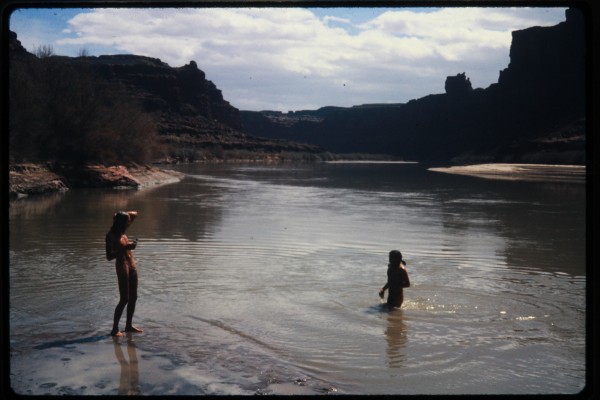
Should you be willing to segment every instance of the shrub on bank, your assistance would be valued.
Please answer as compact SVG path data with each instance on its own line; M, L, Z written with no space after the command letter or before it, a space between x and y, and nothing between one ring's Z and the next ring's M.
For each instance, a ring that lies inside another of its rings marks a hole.
M42 58L11 59L9 73L9 153L11 162L35 162L58 161L76 165L94 162L106 164L129 163L133 162L144 163L150 162L160 149L157 130L153 118L116 86L96 77L92 69L83 62L71 62L69 58L50 55Z

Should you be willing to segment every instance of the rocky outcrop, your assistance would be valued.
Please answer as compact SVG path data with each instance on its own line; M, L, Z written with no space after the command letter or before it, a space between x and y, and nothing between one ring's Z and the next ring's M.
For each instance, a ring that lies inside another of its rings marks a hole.
M23 60L32 59L36 57L27 51L22 45L20 41L18 40L15 32L9 31L8 50L11 56L11 59Z
M63 178L68 187L74 188L83 187L101 187L124 188L137 188L141 184L133 177L125 166L111 166L89 165L74 167L67 165L57 165L54 168Z
M239 111L224 100L221 91L210 81L206 79L204 72L199 69L194 61L179 68L173 68L158 59L131 55L109 55L111 56L88 57L78 60L88 63L101 76L112 82L117 82L128 93L142 104L145 110L157 115L160 129L162 134L192 134L202 129L227 135L235 130L241 130L242 126Z
M242 112L245 128L252 134L312 143L332 152L352 152L383 153L432 164L475 162L522 162L584 164L586 159L585 142L585 47L583 17L578 9L568 9L565 21L553 27L534 27L514 32L510 52L510 65L500 73L498 82L485 89L473 89L469 79L464 72L447 78L445 84L446 93L425 96L402 105L340 108L326 114L321 122L300 122L286 126L274 120L264 113Z
M9 167L9 194L11 198L20 197L32 194L40 194L64 191L68 190L67 186L59 175L51 171L46 165L42 165L29 163L23 164L14 164Z
M503 90L510 91L527 91L532 92L541 91L546 92L550 89L559 92L564 97L578 101L578 106L582 105L579 96L574 97L585 83L585 57L586 51L583 13L576 9L568 9L566 13L566 21L552 27L533 27L513 32L510 53L510 62L507 68L500 72L498 83Z
M109 81L120 85L125 93L140 103L146 112L151 113L154 117L163 140L172 150L169 161L188 161L206 158L201 155L209 151L213 156L221 150L252 151L258 153L274 153L283 151L316 153L322 151L315 145L294 143L286 140L269 140L249 135L244 132L240 111L224 99L222 93L211 81L207 80L204 72L199 69L195 60L181 67L173 68L158 59L131 55L112 55L110 56L86 57L85 62L92 66L97 73Z
M319 153L320 149L313 145L294 143L282 140L270 140L248 135L244 132L240 112L223 98L222 92L211 81L207 80L204 72L199 69L195 60L181 67L173 68L158 59L131 55L112 55L110 56L86 57L85 62L92 66L97 73L109 81L120 85L124 91L141 104L146 112L151 113L157 122L159 132L163 138L163 142L175 150L176 158L181 161L204 159L203 149L210 149L211 154L220 151L214 149L251 151L259 153L274 153L283 151Z
M67 191L71 188L85 187L118 188L125 188L136 189L180 181L185 175L176 171L147 166L132 165L127 167L123 166L84 165L76 168L66 165L23 163L21 164L11 164L9 168L9 196L14 199L30 195L42 194Z
M455 76L450 76L446 78L445 86L445 90L448 95L452 96L456 96L465 95L469 93L473 90L470 80L464 72Z

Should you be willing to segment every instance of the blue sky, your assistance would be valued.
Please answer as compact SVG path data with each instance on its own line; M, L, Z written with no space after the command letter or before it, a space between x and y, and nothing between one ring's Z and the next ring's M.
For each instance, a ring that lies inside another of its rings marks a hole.
M465 72L474 86L484 88L497 81L500 71L508 66L512 31L535 26L552 26L565 20L565 8L476 8L268 8L153 8L124 9L116 8L94 9L17 9L10 17L10 29L16 32L21 43L30 51L41 45L51 45L57 54L75 56L83 49L92 55L129 53L158 58L174 67L183 66L193 60L222 91L225 99L241 110L289 110L312 109L328 105L347 106L370 103L402 103L434 93L443 93L445 77Z

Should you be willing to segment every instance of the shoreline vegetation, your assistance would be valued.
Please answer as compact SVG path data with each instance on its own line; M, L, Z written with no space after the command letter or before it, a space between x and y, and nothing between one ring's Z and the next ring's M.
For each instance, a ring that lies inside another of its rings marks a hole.
M72 188L90 188L97 187L121 189L138 189L178 182L184 178L185 174L168 168L169 163L151 166L134 164L126 166L122 165L110 166L91 164L79 167L38 163L20 163L9 165L9 195L12 200L34 195L67 191ZM582 165L515 164L497 163L428 168L429 171L470 176L486 179L521 181L586 183L586 167ZM306 162L297 160L287 160L281 157L270 157L262 159L247 159L198 161L208 163L267 163ZM339 157L333 160L312 160L307 162L349 163L417 163L395 160L372 159L374 160L352 158L344 159Z

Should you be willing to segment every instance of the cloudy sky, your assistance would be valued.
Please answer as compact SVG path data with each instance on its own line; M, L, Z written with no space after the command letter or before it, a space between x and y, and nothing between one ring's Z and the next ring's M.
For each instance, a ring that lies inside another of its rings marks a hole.
M434 93L444 93L445 77L465 72L475 88L485 88L498 81L499 71L508 66L512 31L535 26L552 26L565 20L565 8L357 8L247 8L27 9L17 9L10 16L10 28L29 52L39 45L52 45L56 54L75 56L84 48L90 55L130 53L158 58L176 68L193 60L222 91L225 99L240 110L290 110L313 109L328 105L347 106L371 103L402 103Z

